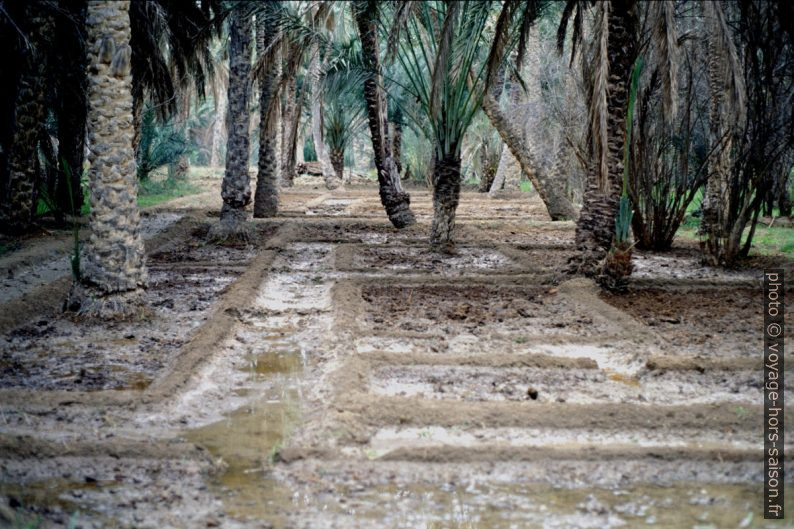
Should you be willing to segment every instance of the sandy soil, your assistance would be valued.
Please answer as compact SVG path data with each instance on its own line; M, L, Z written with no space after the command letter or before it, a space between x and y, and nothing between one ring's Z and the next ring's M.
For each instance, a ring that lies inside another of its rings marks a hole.
M11 282L0 285L4 310L11 311L0 344L0 525L18 527L38 519L41 527L462 528L567 527L776 527L761 516L760 347L760 261L729 273L700 267L690 244L665 254L638 253L637 274L627 295L605 295L588 280L561 278L559 271L572 253L574 224L548 222L538 201L521 195L492 199L469 191L462 196L455 254L435 254L426 247L431 201L427 191L411 191L419 225L397 232L386 223L375 189L352 185L331 194L311 180L282 191L282 216L254 223L256 235L248 245L220 246L206 243L205 234L220 207L217 178L202 181L209 191L159 206L147 215L156 227L148 242L152 316L144 322L100 326L65 318L58 310L66 280L50 264L69 253L63 237L41 237L0 258Z

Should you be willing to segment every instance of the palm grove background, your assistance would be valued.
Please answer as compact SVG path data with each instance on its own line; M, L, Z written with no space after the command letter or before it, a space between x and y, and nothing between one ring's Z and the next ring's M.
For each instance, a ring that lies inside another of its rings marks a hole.
M85 313L125 313L135 306L147 281L138 223L138 204L144 195L189 193L189 166L224 167L222 215L210 235L215 238L246 237L247 207L259 218L278 214L278 188L291 185L309 165L330 190L342 184L350 172L376 180L386 215L397 229L415 223L405 182L433 188L434 215L429 242L442 251L451 248L461 184L492 192L521 185L538 193L553 220L577 220L577 255L567 271L594 276L605 286L619 289L631 271L631 248L666 250L679 230L697 229L706 264L731 267L750 252L761 216L791 216L791 181L794 114L792 79L794 11L790 3L756 0L722 2L609 0L422 2L354 1L241 2L214 0L133 0L129 1L0 0L0 80L0 230L15 237L50 223L75 226L77 216L87 217L93 237L73 256L74 285L67 306ZM256 188L252 190L248 165L256 166Z

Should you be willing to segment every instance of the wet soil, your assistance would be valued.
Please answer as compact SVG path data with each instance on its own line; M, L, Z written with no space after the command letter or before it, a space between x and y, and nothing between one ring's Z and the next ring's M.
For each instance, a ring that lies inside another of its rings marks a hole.
M486 273L490 271L508 272L512 268L518 270L509 258L497 250L477 247L457 247L453 253L442 253L423 246L356 245L339 250L337 256L339 268L361 271L374 269L395 271L393 272L458 274L471 273Z
M41 521L40 527L412 528L485 529L528 527L782 527L761 515L760 364L754 363L761 320L757 267L729 273L700 268L689 246L664 254L637 253L638 276L627 295L605 295L589 280L553 277L572 252L573 224L548 222L538 201L515 196L494 200L466 191L459 211L456 254L435 254L426 248L431 202L427 191L412 191L418 225L398 232L385 221L375 188L354 187L332 193L300 186L283 191L283 216L253 224L256 235L248 245L207 245L204 234L220 204L217 179L206 178L209 191L161 207L156 214L186 216L150 247L150 302L155 315L145 322L98 326L62 317L34 318L7 331L0 342L0 526ZM33 258L14 266L21 273L32 266Z
M523 333L535 332L545 334L575 333L581 336L588 336L609 330L609 324L597 315L588 314L567 297L559 296L555 288L526 288L510 286L472 285L439 286L434 284L426 285L365 286L362 290L361 298L365 303L365 320L367 327L376 332L398 330L428 333L438 332L447 335L456 335L464 333L477 336L495 333Z
M760 347L758 330L763 328L763 295L760 288L751 289L734 287L723 289L708 288L704 289L685 289L667 290L650 288L646 289L634 289L623 295L602 294L603 300L619 309L630 314L661 335L671 349L683 349L695 353L710 356L756 356ZM787 335L794 337L794 317L790 313L785 316Z
M140 322L86 322L75 316L62 315L54 319L44 319L16 329L0 338L0 387L18 387L46 390L144 389L157 376L183 344L190 338L191 332L203 323L213 302L240 272L217 269L181 269L177 271L151 267L149 271L149 285L145 299L154 312Z

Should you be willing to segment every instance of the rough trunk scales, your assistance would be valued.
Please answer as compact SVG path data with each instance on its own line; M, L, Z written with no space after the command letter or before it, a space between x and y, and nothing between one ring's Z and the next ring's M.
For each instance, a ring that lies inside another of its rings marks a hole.
M227 239L231 237L247 238L246 217L245 208L251 200L250 179L248 170L249 152L249 133L250 119L248 101L249 97L251 45L251 18L247 4L237 4L231 12L230 26L228 107L229 117L228 124L226 165L221 194L223 201L219 222L212 227L209 235L211 239Z
M137 187L135 159L132 143L133 127L130 63L130 37L129 1L98 0L89 2L87 20L89 84L88 91L88 132L90 172L91 234L85 246L79 272L67 301L67 308L85 315L103 317L126 317L138 315L142 310L142 295L147 283L144 248L139 228L140 218L137 202Z

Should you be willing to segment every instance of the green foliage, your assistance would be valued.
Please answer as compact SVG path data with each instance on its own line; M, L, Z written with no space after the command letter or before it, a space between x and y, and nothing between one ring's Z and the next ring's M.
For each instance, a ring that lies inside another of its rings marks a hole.
M485 30L491 17L491 4L487 2L441 2L429 1L416 4L414 14L407 19L404 37L399 39L397 58L405 81L392 77L392 81L401 85L417 104L402 108L406 117L434 143L437 159L461 155L463 137L479 109L486 85L486 58L488 34Z
M620 197L618 214L617 214L615 222L615 244L619 245L627 243L629 240L629 235L631 228L631 223L633 212L630 199L625 195Z
M632 127L634 116L634 110L636 102L639 79L643 66L643 61L642 57L638 57L635 62L632 73L629 94L626 123L627 134L626 134L623 165L624 165L622 195L627 196L628 192L631 150Z
M362 88L364 77L362 66L351 60L338 61L333 68L324 75L321 89L325 95L325 103L323 119L325 141L331 150L345 151L355 137L363 132L367 125L367 113Z
M199 193L203 190L185 181L170 179L165 179L161 181L157 181L150 179L141 183L138 199L138 207L146 208L172 199Z
M750 255L782 255L790 259L794 259L794 227L788 226L776 226L773 222L772 226L759 221L756 228L752 242L752 247ZM688 241L699 241L701 237L699 233L700 219L692 215L688 215L677 232L677 236ZM742 244L746 243L750 230L750 226L746 227L741 240Z
M194 149L186 137L185 128L177 128L172 119L160 125L157 121L155 111L150 105L143 111L140 134L140 141L137 156L137 173L140 181L147 181L152 171L158 168L175 162L183 155L190 155Z
M639 78L643 65L642 57L638 57L636 61L632 72L627 112L626 127L626 136L624 154L624 165L622 193L619 203L619 209L615 221L615 246L622 246L628 244L633 214L632 204L628 194L629 172L631 149L631 143L632 125L635 105L637 97L637 90Z

